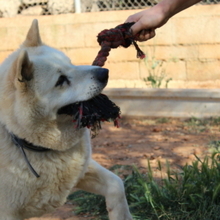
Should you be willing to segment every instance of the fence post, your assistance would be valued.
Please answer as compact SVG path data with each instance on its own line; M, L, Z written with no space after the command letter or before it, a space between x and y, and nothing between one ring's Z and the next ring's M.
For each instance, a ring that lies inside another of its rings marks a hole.
M81 13L81 0L75 0L75 13Z

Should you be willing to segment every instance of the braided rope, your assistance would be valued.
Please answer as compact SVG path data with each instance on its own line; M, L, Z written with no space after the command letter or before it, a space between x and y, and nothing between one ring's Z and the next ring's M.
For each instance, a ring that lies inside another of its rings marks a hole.
M138 46L135 40L136 39L138 35L134 36L132 36L132 34L130 30L130 27L135 23L133 22L129 23L126 23L119 25L114 28L110 29L106 29L100 32L97 37L97 40L101 48L92 64L93 65L102 67L103 65L104 67L105 61L106 61L110 51L112 48L116 48L120 46L122 46L126 48L130 46L132 44L134 45L137 51L137 57L142 59L145 58L145 55Z
M65 114L73 116L73 121L76 122L76 128L86 127L91 128L92 136L96 136L99 129L101 129L101 121L113 121L115 126L119 127L118 120L120 117L120 108L116 104L109 100L107 96L103 94L100 94L95 97L89 100L77 103L71 104L60 109L59 108L58 114ZM108 30L104 30L98 34L98 42L101 46L101 50L99 52L92 65L103 67L105 63L109 54L110 50L117 47L122 46L126 48L133 44L137 51L137 57L142 58L146 57L143 52L142 52L135 41L135 39L138 35L133 37L131 32L129 31L131 26L135 23L126 23L118 26L112 29Z

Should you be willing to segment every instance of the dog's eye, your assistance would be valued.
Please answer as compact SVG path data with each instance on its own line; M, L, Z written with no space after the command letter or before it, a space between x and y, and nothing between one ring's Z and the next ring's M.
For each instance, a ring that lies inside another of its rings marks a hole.
M60 86L62 86L64 83L65 81L69 86L70 82L69 80L65 75L61 75L55 85L55 87Z

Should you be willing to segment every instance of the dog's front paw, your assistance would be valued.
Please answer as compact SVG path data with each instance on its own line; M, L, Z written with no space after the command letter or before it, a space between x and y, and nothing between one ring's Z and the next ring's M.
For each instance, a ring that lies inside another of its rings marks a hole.
M129 210L128 204L126 199L125 194L123 183L121 179L118 176L114 175L109 182L109 183L106 196L106 202L107 208L109 215L109 219L112 220L132 220L132 217Z
M109 220L133 220L133 219L130 213L129 212L127 213L121 213L109 212Z
M128 207L127 202L126 200L122 201L120 202L122 203L118 203L118 204L113 207L115 208L108 208L109 218L111 220L131 220L133 219L131 215Z

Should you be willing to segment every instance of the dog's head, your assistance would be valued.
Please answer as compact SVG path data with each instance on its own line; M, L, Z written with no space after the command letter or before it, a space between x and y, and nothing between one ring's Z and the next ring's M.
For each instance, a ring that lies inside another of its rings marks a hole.
M57 135L61 139L60 135L68 136L67 132L73 132L74 125L68 113L62 112L62 114L58 114L59 110L68 105L91 99L99 94L107 84L108 78L108 69L92 66L77 66L73 65L68 57L60 51L46 45L42 43L39 31L37 20L34 20L25 40L21 47L5 60L1 67L1 80L4 84L0 90L1 99L0 104L0 119L6 126L11 131L20 137L25 138L31 142L37 138L39 140L37 144L42 145L40 135L48 135L53 138ZM64 129L67 133L64 135Z
M34 20L24 43L24 48L20 53L17 60L17 73L15 78L18 89L32 90L35 94L35 96L42 105L47 107L45 112L48 113L54 117L58 110L60 108L71 103L88 100L100 93L106 85L108 80L108 69L92 66L77 66L73 65L68 57L62 52L48 46L42 44L38 28L37 20Z

